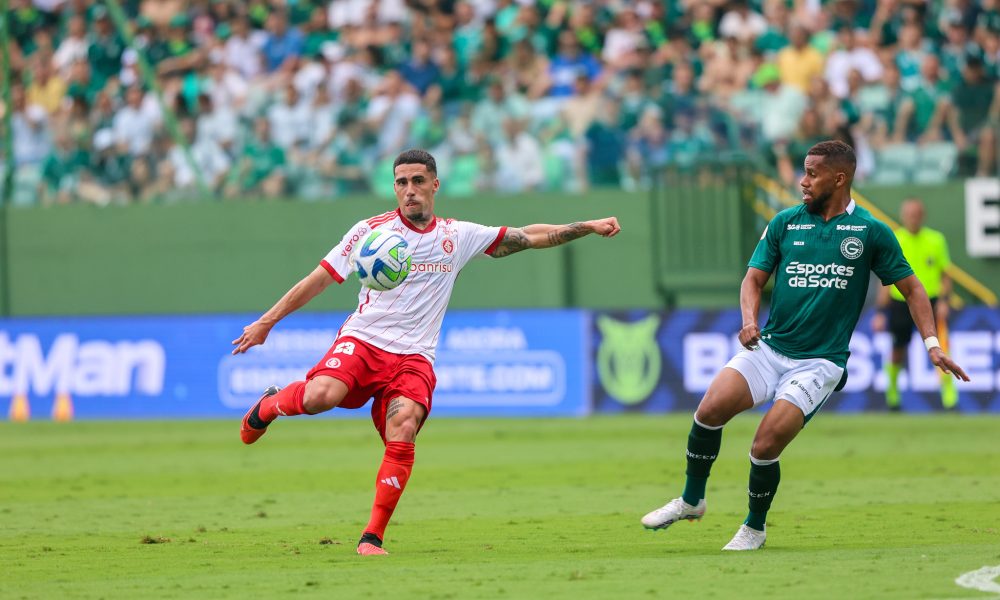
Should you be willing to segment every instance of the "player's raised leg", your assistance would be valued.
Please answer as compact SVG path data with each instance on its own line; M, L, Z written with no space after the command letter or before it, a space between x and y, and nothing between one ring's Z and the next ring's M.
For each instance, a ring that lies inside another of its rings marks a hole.
M376 478L376 492L370 520L365 529L357 547L358 555L379 555L387 553L382 547L386 527L403 492L411 473L414 460L414 442L418 431L427 414L425 406L408 398L400 396L389 401L385 410L385 437L386 447L383 459Z
M759 425L751 448L750 459L751 463L748 489L749 503L749 513L734 537L723 549L728 550L754 550L763 546L766 538L765 528L766 516L777 490L780 478L779 456L784 449L795 437L804 425L805 419L801 409L788 401L778 399Z
M268 425L280 416L292 416L304 414L316 414L330 410L340 404L348 393L348 386L337 378L326 376L317 376L307 381L296 381L282 389L275 386L270 387L255 405L249 409L242 421L240 435L244 444L252 444L265 434Z
M663 529L680 520L696 520L703 516L706 508L705 495L706 487L711 468L721 447L722 427L734 416L752 407L754 403L749 385L743 374L733 368L727 367L722 369L710 385L696 411L688 439L686 454L687 463L685 488L681 497L672 500L662 507L645 515L640 522L648 529Z

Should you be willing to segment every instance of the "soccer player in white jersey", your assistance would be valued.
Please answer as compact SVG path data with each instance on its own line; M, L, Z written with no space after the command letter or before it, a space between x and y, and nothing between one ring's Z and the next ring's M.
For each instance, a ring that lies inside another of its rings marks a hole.
M406 150L394 162L395 191L399 209L356 223L311 273L290 289L274 306L253 323L233 342L235 355L264 342L275 323L307 303L335 281L341 284L354 269L351 251L373 230L387 229L399 233L407 240L413 258L410 274L397 288L382 292L361 288L358 309L345 321L329 351L307 375L305 380L293 382L283 389L271 386L243 418L240 434L245 445L255 443L277 417L320 413L337 407L354 409L362 407L373 397L372 418L387 448L376 479L376 493L371 516L356 550L361 555L387 554L382 548L384 532L412 470L415 438L430 411L436 379L432 367L442 321L458 272L476 256L504 257L522 250L555 247L592 233L611 238L621 230L615 217L563 225L536 224L523 227L490 227L435 216L434 199L440 185L433 156L422 150Z

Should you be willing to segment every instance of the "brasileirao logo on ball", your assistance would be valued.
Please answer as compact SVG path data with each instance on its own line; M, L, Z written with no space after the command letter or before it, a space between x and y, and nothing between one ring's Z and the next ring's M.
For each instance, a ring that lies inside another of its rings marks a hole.
M390 231L377 230L372 232L358 249L354 260L357 273L362 285L372 290L383 291L394 289L404 281L408 275L412 264L412 257L406 240L400 234Z

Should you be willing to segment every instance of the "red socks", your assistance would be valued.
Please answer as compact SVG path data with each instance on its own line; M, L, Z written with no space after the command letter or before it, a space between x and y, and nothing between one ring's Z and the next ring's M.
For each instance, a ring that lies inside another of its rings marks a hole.
M274 395L264 399L259 410L259 418L265 422L271 422L279 416L291 416L305 414L303 404L306 382L302 381L297 381L290 384Z
M375 499L370 520L364 532L376 534L380 540L384 538L384 531L409 478L414 460L414 444L409 442L387 442L383 461L377 475Z

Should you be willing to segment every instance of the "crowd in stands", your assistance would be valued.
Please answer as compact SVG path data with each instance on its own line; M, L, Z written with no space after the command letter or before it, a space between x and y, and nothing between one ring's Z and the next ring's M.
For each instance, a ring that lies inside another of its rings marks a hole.
M606 185L641 188L658 167L741 153L769 161L785 184L793 185L809 145L833 137L851 142L860 153L859 178L878 180L996 174L1000 96L1000 0L113 0L10 0L8 45L13 80L3 110L11 112L16 198L22 203L126 203L192 198L289 197L324 199L355 193L392 193L391 160L404 147L425 147L437 155L444 194L469 195L480 191L579 190Z

